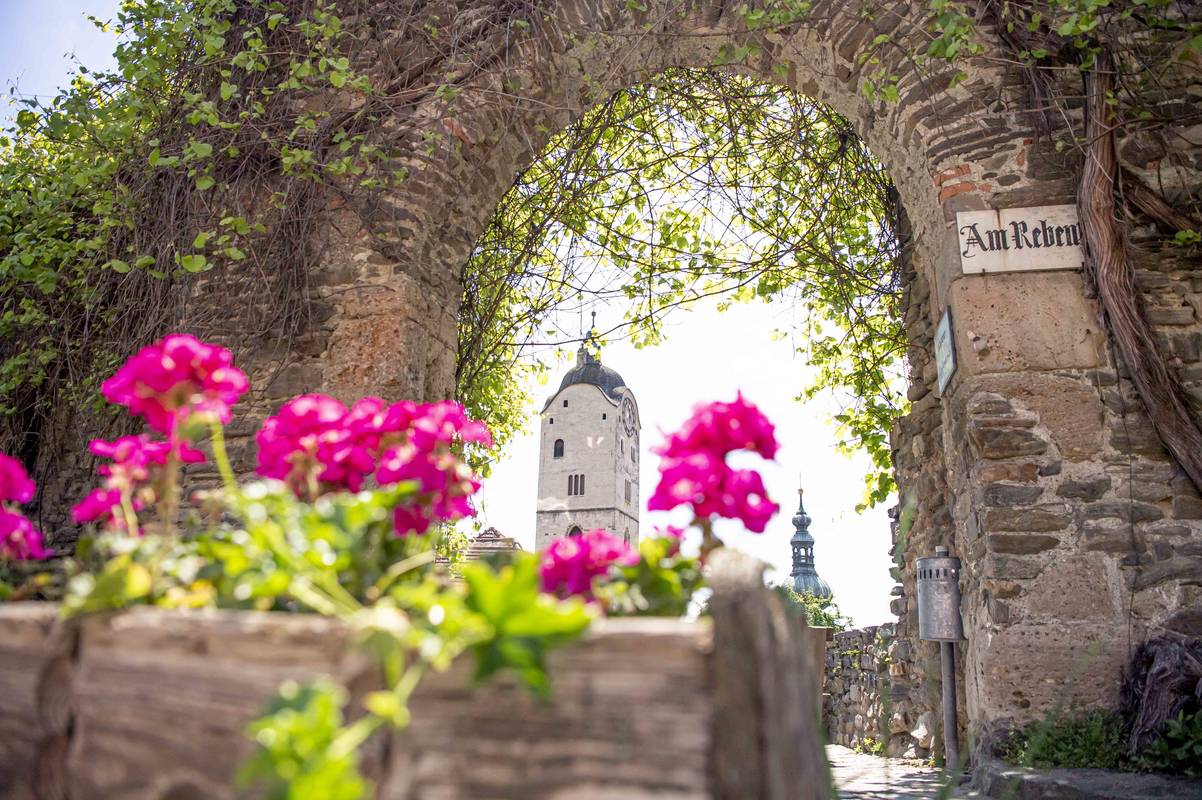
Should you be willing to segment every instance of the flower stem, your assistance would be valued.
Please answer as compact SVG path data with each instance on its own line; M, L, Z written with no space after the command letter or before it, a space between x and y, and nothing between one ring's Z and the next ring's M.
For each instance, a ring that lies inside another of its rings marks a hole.
M238 489L236 479L230 463L224 439L224 429L218 420L214 419L210 421L211 443L215 462L222 479L225 491L231 495L237 494Z
M136 512L133 506L131 492L127 489L120 492L121 500L120 504L126 527L126 531L129 536L138 536L139 525Z
M164 470L162 482L162 496L159 503L162 531L165 536L172 536L179 506L179 492L180 464L178 456L178 443L172 435L172 445L168 455Z
M702 533L702 542L700 550L701 559L704 561L712 551L723 546L723 542L717 537L712 528L712 520L708 517L695 519L695 523Z

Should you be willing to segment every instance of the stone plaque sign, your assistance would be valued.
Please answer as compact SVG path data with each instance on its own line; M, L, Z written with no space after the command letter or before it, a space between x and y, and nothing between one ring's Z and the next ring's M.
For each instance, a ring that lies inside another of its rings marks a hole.
M956 213L956 221L962 270L966 274L977 273L1079 269L1083 266L1084 254L1076 207L1072 205L985 210Z
M956 369L956 359L950 306L945 311L938 325L934 340L935 357L937 369L938 393L942 396Z

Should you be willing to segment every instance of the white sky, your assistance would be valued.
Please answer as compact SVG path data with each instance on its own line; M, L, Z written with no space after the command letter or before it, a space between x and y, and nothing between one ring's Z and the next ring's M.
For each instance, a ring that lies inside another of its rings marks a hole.
M760 465L770 496L783 506L764 534L750 534L734 526L718 528L727 543L773 564L780 580L789 572L791 524L799 481L805 487L819 573L830 583L840 608L861 626L889 620L889 528L885 505L858 516L853 509L862 496L866 460L837 454L831 416L837 409L832 399L821 398L803 406L794 400L806 381L806 366L789 339L772 341L773 328L789 330L795 321L790 307L782 301L772 305L737 306L720 315L712 305L671 315L666 322L667 342L641 351L619 340L603 350L602 361L620 372L638 399L642 421L641 481L644 505L655 485L657 460L649 450L663 439L659 431L674 430L698 402L731 399L739 389L775 422L782 447L774 464L751 458L742 466ZM84 18L85 12L111 19L119 0L0 0L0 86L7 95L15 85L22 94L53 95L73 71L72 56L95 69L110 65L114 39L95 30ZM538 458L537 411L531 408L530 431L514 442L484 489L482 521L532 546ZM545 385L532 387L538 405L554 390L569 364L566 360ZM598 328L606 329L618 322L618 312L599 308ZM665 515L643 512L642 529L666 522ZM0 123L13 118L15 109L0 107Z

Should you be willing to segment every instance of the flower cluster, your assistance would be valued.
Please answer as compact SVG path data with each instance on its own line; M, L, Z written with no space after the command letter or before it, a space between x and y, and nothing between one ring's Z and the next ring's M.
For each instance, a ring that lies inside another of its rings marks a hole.
M181 463L198 463L204 461L204 454L182 442L174 445L166 441L152 439L148 434L125 436L111 442L97 439L90 442L89 449L96 456L109 459L112 463L100 465L96 470L104 479L103 485L90 493L71 510L75 523L98 521L111 530L119 531L129 529L131 525L130 517L148 504L155 502L165 489L161 481L172 479L164 474L173 450Z
M579 535L562 537L552 541L543 554L540 569L544 591L563 597L575 595L591 598L594 579L606 574L612 565L630 565L638 562L639 555L623 539L603 529L594 529Z
M42 533L14 506L32 501L37 487L20 462L0 452L0 559L11 560L41 560L51 555L45 546Z
M190 415L211 416L225 423L231 418L231 407L249 388L247 375L232 365L232 355L226 348L202 342L188 334L171 334L139 351L102 385L102 393L109 402L127 407L133 415L143 417L152 429L164 434L174 434L176 427Z
M750 451L772 460L778 448L772 424L755 405L747 401L739 394L732 403L716 402L698 407L679 431L673 434L657 452L661 456L660 481L648 503L649 510L669 510L681 505L690 505L699 520L717 516L740 520L751 532L762 532L779 507L768 499L761 476L754 470L732 468L725 461L729 453L741 450Z
M397 534L425 533L434 521L459 519L473 514L468 498L478 490L480 483L454 451L456 443L473 443L491 447L492 437L485 425L469 418L460 404L448 401L421 405L406 401L388 404L376 397L363 398L349 409L334 398L317 394L298 397L285 404L276 415L267 419L257 435L260 475L285 481L296 494L311 499L330 491L358 491L373 472L379 485L414 482L417 494L415 502L399 506L394 512Z

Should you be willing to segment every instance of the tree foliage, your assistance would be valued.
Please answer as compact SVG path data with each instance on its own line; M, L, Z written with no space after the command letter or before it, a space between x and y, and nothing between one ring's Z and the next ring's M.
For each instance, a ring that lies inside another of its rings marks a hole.
M617 92L558 135L516 182L493 215L466 269L460 341L459 386L476 415L502 414L519 420L525 399L519 386L522 372L546 369L538 354L575 337L558 326L563 314L592 303L619 304L625 319L600 334L629 336L638 346L652 345L663 337L661 322L669 311L716 297L720 307L785 298L801 311L802 357L817 369L815 379L802 391L802 401L831 390L843 403L836 419L847 449L864 449L873 459L865 502L881 502L892 490L887 431L906 405L898 390L905 340L900 324L899 210L890 180L845 120L822 105L791 91L720 70L674 70L649 83Z

